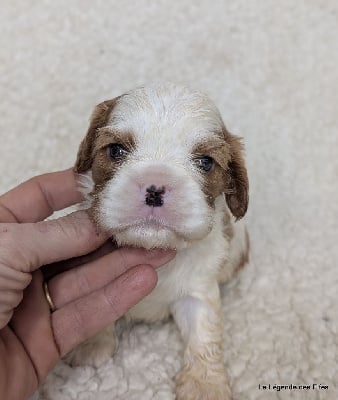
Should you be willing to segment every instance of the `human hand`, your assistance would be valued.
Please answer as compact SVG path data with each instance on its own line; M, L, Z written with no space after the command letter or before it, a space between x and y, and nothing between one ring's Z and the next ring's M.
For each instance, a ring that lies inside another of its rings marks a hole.
M33 178L0 197L0 389L0 398L15 400L27 399L41 384L58 359L67 353L78 344L95 334L116 320L151 291L155 286L158 279L154 268L166 263L174 256L174 252L150 251L123 248L113 251L104 234L98 233L84 210L55 220L41 221L55 211L81 201L72 169ZM47 284L56 310L51 314L43 289L44 276L52 277Z

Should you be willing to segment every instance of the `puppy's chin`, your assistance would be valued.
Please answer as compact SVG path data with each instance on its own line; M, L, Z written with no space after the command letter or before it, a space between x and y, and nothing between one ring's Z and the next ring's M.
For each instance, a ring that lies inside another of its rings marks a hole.
M131 226L114 234L114 238L119 246L126 246L141 247L147 249L161 248L164 249L182 249L187 246L187 242L181 237L171 230L165 227L145 226Z

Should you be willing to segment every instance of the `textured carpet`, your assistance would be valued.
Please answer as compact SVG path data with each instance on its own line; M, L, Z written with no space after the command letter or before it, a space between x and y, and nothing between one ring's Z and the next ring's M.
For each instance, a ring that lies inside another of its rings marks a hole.
M144 83L161 80L180 82L209 93L219 107L229 130L244 137L251 185L249 212L247 218L252 248L250 264L237 280L223 290L225 325L225 359L236 400L315 399L336 400L338 396L338 275L337 271L338 249L338 120L338 3L334 0L253 0L223 1L219 0L99 1L88 0L28 1L13 0L1 4L0 22L2 43L0 47L0 147L1 193L34 174L66 168L73 163L78 145L85 132L90 112L95 104ZM176 327L170 321L162 324L129 326L122 334L121 345L116 357L97 370L88 367L72 369L60 363L47 379L46 392L51 400L167 400L174 399L173 377L181 366L182 344ZM311 385L310 389L276 389L273 385ZM311 388L313 384L327 385L328 389Z

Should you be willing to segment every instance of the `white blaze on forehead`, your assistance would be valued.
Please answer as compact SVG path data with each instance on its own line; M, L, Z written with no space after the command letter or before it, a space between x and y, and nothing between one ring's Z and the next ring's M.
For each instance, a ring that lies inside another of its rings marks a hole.
M142 147L142 153L146 149L161 152L166 152L179 146L181 151L189 152L196 143L222 130L223 122L219 112L215 105L207 96L200 92L191 90L185 87L172 84L158 84L134 90L123 95L118 101L113 110L109 120L108 125L118 130L133 133L137 144Z

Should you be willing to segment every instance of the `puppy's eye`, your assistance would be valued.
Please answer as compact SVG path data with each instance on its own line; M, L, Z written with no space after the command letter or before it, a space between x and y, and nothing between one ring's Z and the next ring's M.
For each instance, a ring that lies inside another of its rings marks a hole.
M203 157L198 157L194 159L194 161L197 167L200 169L205 172L210 172L214 165L214 161L211 157L205 156L201 156Z
M119 144L110 144L108 147L108 154L111 159L116 160L120 160L124 158L128 155L128 152L126 148Z

